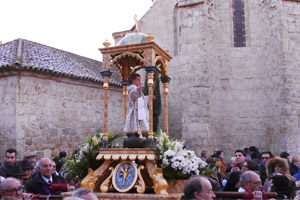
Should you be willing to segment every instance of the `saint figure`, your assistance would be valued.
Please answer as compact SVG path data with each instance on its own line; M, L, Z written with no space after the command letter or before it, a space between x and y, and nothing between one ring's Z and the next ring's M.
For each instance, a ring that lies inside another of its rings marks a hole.
M148 100L148 96L144 96L142 89L141 82L141 78L139 74L131 74L129 78L129 82L130 86L128 88L128 110L126 116L125 125L123 131L126 135L124 142L124 147L133 147L125 141L130 141L134 140L133 142L133 146L138 147L143 147L138 144L136 146L134 142L142 141L143 144L147 140L142 136L147 136L149 131L149 119Z

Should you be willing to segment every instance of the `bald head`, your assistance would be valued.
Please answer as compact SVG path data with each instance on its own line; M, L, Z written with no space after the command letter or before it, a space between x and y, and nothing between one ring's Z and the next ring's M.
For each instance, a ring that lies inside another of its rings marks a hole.
M3 198L3 199L12 198L19 199L23 199L23 189L21 184L19 180L10 177L2 181L0 186L1 190L1 194Z
M206 177L198 176L194 176L190 178L189 178L185 185L184 186L184 195L183 199L187 199L208 200L213 199L215 196L215 194L213 193L211 184Z

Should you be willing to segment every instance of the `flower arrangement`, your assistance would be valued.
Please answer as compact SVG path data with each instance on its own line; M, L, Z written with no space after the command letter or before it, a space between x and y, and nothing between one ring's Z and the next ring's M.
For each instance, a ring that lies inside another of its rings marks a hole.
M66 177L71 176L69 177L74 177L78 176L80 180L81 179L82 179L87 175L88 169L89 168L95 170L101 165L103 161L99 160L95 160L99 152L99 149L102 147L103 133L99 133L101 134L96 134L93 136L88 135L87 142L88 143L81 144L79 149L74 153L72 154L72 158L70 159L62 159L65 161L64 170L63 169L65 178ZM110 148L117 148L119 144L115 144L115 140L123 136L120 134L114 135L108 134L109 149Z
M169 181L179 179L187 179L193 175L204 175L206 176L213 173L213 169L209 169L206 162L202 161L199 157L196 156L194 151L188 150L184 147L184 141L178 141L174 139L169 139L167 135L161 131L156 137L156 145L155 149L157 156L157 163L163 170L164 177Z

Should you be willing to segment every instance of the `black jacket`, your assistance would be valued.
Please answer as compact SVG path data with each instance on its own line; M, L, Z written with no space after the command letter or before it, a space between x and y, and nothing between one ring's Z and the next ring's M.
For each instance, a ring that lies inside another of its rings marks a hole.
M50 185L43 180L40 173L28 183L26 187L26 191L29 193L39 194L43 195L47 195L52 194L50 190ZM53 183L61 183L60 179L56 176L52 174Z
M298 173L299 169L294 163L291 163L290 166L290 174L293 175L297 173Z
M11 167L9 166L8 165L6 161L5 161L3 165L3 167L2 165L0 170L1 176L3 176L4 178L8 178L7 177L9 173L9 171Z

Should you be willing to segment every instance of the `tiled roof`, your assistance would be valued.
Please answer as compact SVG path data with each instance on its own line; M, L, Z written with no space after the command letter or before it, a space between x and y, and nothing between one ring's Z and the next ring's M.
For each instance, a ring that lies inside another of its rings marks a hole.
M34 70L38 72L55 74L56 75L89 80L95 82L101 82L103 81L102 77L100 73L102 63L98 61L54 48L34 42L22 39L18 39L13 41L5 43L0 46L0 69L2 68L19 66L20 69L29 70ZM112 76L110 80L111 84L116 85L120 85L121 78L118 71L111 71L113 72Z

